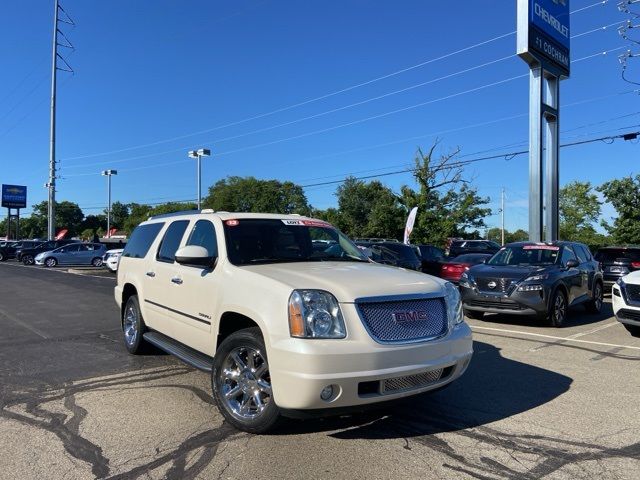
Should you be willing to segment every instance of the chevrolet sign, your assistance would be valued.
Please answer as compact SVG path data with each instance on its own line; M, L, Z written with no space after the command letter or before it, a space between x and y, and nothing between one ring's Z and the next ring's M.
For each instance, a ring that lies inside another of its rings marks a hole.
M559 76L568 77L570 72L570 15L569 0L518 0L518 15L517 52L529 65L541 63L543 67Z
M1 200L1 207L21 209L22 208L26 208L27 188L26 186L8 185L2 185Z

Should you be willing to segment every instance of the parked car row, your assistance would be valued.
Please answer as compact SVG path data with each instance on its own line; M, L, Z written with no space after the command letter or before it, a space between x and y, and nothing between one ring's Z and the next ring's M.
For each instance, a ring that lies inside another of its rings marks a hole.
M61 240L45 241L24 240L12 242L4 242L0 247L0 262L14 258L26 265L43 265L47 267L54 267L58 265L92 265L99 268L103 263L103 256L106 251L105 245L100 243L85 243L78 240Z

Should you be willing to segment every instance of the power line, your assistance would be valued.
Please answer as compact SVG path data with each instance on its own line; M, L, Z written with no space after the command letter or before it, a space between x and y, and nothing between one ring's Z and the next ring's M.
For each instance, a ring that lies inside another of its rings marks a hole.
M322 95L267 112L236 121L203 130L148 143L109 151L79 155L62 159L63 160L74 160L114 154L158 145L196 136L249 122L303 106L363 87L407 72L460 54L514 35L516 31L511 31L451 52L430 59L372 79ZM610 0L604 0L570 12L574 14L606 3ZM613 24L571 37L576 38L622 23L618 22Z
M528 153L529 149L517 151L465 160L450 163L446 166L454 168L465 166L470 164L488 160L510 157L512 158L516 156ZM622 139L631 135L640 135L640 131L636 131L612 136L608 136L592 139L562 144L561 148L580 145L597 142L606 142L611 141L611 143L617 139ZM400 174L405 173L414 172L416 168L408 168L396 171L358 177L349 177L358 180L363 180ZM345 182L347 178L339 180L302 185L302 188L321 186L327 185L340 184Z

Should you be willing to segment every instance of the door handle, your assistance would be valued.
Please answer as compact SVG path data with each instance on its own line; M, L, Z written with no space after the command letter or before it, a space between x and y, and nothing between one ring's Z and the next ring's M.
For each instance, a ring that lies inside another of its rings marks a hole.
M171 282L179 285L183 283L183 280L181 278L177 277L173 277L172 279L171 277Z
M155 272L151 271L147 271L149 272L146 272L146 275L149 277L155 277Z

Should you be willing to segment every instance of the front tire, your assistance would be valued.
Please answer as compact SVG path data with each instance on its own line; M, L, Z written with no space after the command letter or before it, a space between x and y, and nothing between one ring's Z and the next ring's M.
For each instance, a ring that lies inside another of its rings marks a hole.
M47 258L44 263L46 267L52 268L57 266L58 262L57 259L50 257L51 258Z
M227 421L239 430L260 434L271 430L279 420L280 412L273 399L271 380L264 341L260 329L256 327L240 330L230 335L222 342L215 354L212 372L212 388L214 398L219 409Z
M593 299L585 305L588 312L596 314L600 313L602 307L603 299L603 288L601 283L597 282L594 286Z
M640 338L640 326L625 324L623 324L624 326L627 330L633 337L637 337Z
M566 296L562 290L558 289L554 292L550 306L547 319L549 324L554 327L559 328L563 327L566 319L567 313L567 301Z
M102 258L98 257L97 257L93 259L91 263L93 267L101 267L103 264Z
M22 262L25 266L29 266L35 264L34 257L30 255L25 255L23 256L22 257Z
M137 295L133 295L128 298L122 316L122 323L124 342L128 352L135 355L142 352L145 343L143 337L146 327L141 313Z

